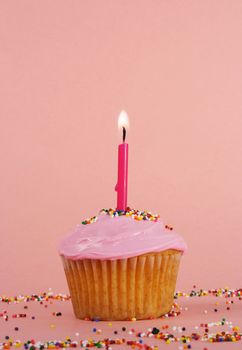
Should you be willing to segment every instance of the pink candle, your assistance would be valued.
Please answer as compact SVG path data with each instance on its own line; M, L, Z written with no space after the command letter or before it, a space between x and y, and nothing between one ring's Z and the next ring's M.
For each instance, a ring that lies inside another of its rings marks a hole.
M128 177L128 145L125 141L126 135L126 129L128 126L128 117L126 113L127 112L122 111L120 114L119 119L119 127L122 127L123 133L123 143L118 145L118 180L115 189L117 192L117 210L121 210L125 211L127 208L127 199Z

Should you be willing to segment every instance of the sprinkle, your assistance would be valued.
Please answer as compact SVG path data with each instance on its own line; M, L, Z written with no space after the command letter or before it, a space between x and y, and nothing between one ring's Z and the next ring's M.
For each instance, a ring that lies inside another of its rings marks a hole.
M223 297L227 298L240 297L242 293L242 288L235 290L231 290L224 288L218 288L220 289L215 289L205 290L201 289L197 291L193 290L191 292L187 293L181 292L179 291L175 293L174 298L177 299L180 297L201 297L206 296Z
M42 305L44 301L45 302L52 300L63 301L67 301L71 299L70 295L62 294L58 294L54 295L53 293L47 293L45 292L38 295L36 294L21 296L23 295L15 296L9 296L11 297L1 296L0 294L0 302L7 303L7 304L23 302L28 302L32 301L41 303Z
M151 212L147 211L143 211L132 209L128 207L126 211L118 210L110 208L108 209L101 209L99 213L100 214L104 214L108 215L113 218L114 217L123 216L130 217L133 219L138 221L145 220L157 222L159 220L160 216L157 214L152 214ZM97 221L98 217L97 215L90 218L88 218L82 221L82 224L85 225L91 224ZM174 229L170 226L166 225L165 228L170 230Z
M202 323L198 323L190 333L185 325L169 325L164 320L170 317L175 317L182 313L182 309L177 302L179 298L186 298L185 303L190 298L212 297L219 298L219 302L214 303L213 305L221 305L219 309L210 308L215 312L222 310L222 305L224 304L232 309L236 303L236 299L241 300L242 289L233 289L223 288L206 290L202 289L196 290L194 289L187 293L179 291L174 294L175 300L170 312L160 318L155 327L150 322L149 327L146 331L132 328L127 330L125 326L113 330L113 334L118 335L121 330L128 333L122 333L123 336L127 335L128 340L122 337L113 339L105 337L103 339L95 340L87 339L89 340L71 340L70 336L63 340L51 340L43 342L31 338L25 341L9 339L8 335L3 336L4 340L0 344L0 349L21 348L28 350L79 347L89 349L90 347L110 349L114 345L119 345L123 344L135 349L149 350L161 348L159 345L149 345L145 342L159 341L168 344L177 343L177 348L184 349L193 349L195 341L210 343L233 342L241 341L242 335L239 326L235 325L223 315L221 318L205 323L203 316ZM28 295L21 295L12 297L0 296L0 302L7 304L25 302L37 302L43 306L54 301L70 301L70 296L67 295L48 293ZM18 319L24 322L28 315L24 313L15 313L9 315L7 310L4 309L0 311L0 316L4 319ZM99 334L104 333L103 329L92 328L90 323L90 328L94 333ZM137 328L141 327L142 323L128 324ZM60 311L52 313L54 316L63 315ZM79 333L74 333L74 336L79 337ZM17 327L13 327L15 331L20 329ZM202 308L201 313L207 313ZM112 326L112 321L106 324ZM54 323L49 326L55 328ZM137 320L134 316L131 320ZM95 318L90 321L96 321ZM216 316L220 315L219 311ZM183 310L187 310L184 306ZM31 319L35 319L34 315ZM160 326L157 325L160 321Z

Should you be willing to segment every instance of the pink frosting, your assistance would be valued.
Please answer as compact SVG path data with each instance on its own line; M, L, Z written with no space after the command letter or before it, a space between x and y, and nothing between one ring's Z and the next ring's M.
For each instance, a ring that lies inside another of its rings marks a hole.
M164 224L160 220L157 222L140 220L142 221L137 221L129 217L124 216L116 217L111 217L105 214L99 214L96 222L86 225L78 225L74 231L62 240L59 249L59 254L73 260L84 259L92 259L111 260L127 258L151 252L159 252L169 249L173 249L181 251L185 251L187 247L182 237L172 231L165 229Z

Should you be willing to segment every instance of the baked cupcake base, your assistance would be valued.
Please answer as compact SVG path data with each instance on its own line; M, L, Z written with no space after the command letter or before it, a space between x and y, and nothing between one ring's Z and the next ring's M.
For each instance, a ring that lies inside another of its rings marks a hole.
M82 319L86 318L104 320L129 320L133 318L142 319L156 318L170 311L172 306L179 265L182 252L170 249L165 251L157 253L150 253L131 258L116 260L96 260L92 259L74 260L61 256L70 292L74 313L77 318Z

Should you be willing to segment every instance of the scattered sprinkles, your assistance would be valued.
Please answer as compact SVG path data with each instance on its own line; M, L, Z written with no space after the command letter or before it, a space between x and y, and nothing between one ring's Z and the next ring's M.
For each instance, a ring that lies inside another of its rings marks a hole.
M128 340L124 338L117 338L113 339L109 338L105 338L101 340L88 339L80 340L81 341L73 340L69 337L64 340L50 340L45 342L37 341L33 339L23 342L19 340L14 341L7 336L5 337L5 341L0 344L1 349L9 349L12 347L19 347L23 346L26 349L34 350L35 349L45 349L77 347L88 348L92 347L99 348L104 348L111 350L110 345L127 345L136 348L148 350L154 350L159 349L157 345L151 346L145 343L141 338L155 338L167 344L176 343L184 344L178 348L181 349L191 349L192 347L191 342L198 341L214 343L223 342L236 342L241 340L241 334L234 330L231 333L223 331L216 333L210 333L210 335L206 329L202 336L202 334L194 333L183 335L179 337L169 332L165 332L158 328L154 327L153 329L149 329L145 332L132 332L138 340ZM116 335L119 332L115 331ZM207 349L205 346L203 350Z
M7 303L7 304L25 302L39 302L43 306L43 302L47 302L52 300L61 301L67 301L71 299L70 295L62 294L58 294L54 295L54 293L50 291L48 292L44 292L38 295L37 294L13 296L9 296L9 297L3 295L1 296L0 294L0 302ZM1 318L1 314L0 312L0 316Z
M155 326L151 326L146 329L139 329L139 324L134 317L124 325L114 322L105 322L106 326L112 331L113 337L105 337L105 329L102 328L103 323L96 324L100 327L93 327L94 323L90 323L90 331L96 339L88 338L83 340L83 335L78 328L73 334L72 337L68 336L63 340L47 340L43 341L37 340L31 338L24 341L18 340L13 340L11 334L5 334L0 342L0 349L22 348L31 350L40 349L69 348L77 347L87 349L92 348L104 348L107 350L112 350L112 346L120 345L129 346L133 349L157 350L161 347L156 344L151 345L153 339L164 344L177 343L177 349L183 350L195 348L195 342L204 342L203 350L208 350L206 343L236 342L241 341L242 335L239 326L235 326L225 315L229 314L230 306L235 304L241 301L242 289L233 289L223 288L206 290L204 289L197 289L195 285L192 291L186 292L177 291L174 295L175 300L171 311L158 319ZM5 309L0 309L0 320L14 322L18 322L18 324L13 324L12 330L14 335L21 334L22 327L19 322L26 322L25 320L29 318L33 320L37 317L27 313L31 307L23 305L24 313L16 313L10 314L6 308L10 304L15 304L37 302L44 311L46 305L52 304L56 301L64 302L70 300L70 296L65 294L55 294L51 291L39 294L13 296L0 296L0 301ZM167 324L166 319L178 316L187 311L187 307L182 308L176 301L180 298L200 298L202 297L215 297L218 301L212 304L212 308L203 310L201 316L203 321L189 328L185 325ZM217 319L211 322L204 323L204 315L208 313ZM57 319L56 324L52 323L47 324L54 332L58 325ZM63 312L57 310L51 314L57 317L63 316ZM88 321L99 322L98 318ZM221 311L226 314L221 315Z
M238 297L240 301L241 300L242 294L242 288L238 289L218 288L220 289L212 289L206 290L202 289L195 291L197 290L192 290L192 291L188 293L182 292L179 291L175 293L174 298L177 299L180 297L200 297L207 296L222 297L229 298ZM226 304L229 303L229 302L226 302ZM219 305L217 302L216 305ZM232 303L234 302L232 301L230 302Z

